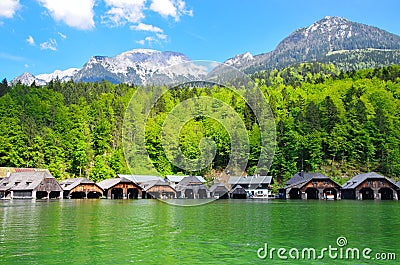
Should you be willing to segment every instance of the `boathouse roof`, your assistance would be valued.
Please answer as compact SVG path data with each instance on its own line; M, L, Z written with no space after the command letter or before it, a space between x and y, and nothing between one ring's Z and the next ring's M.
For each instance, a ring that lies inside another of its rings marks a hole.
M313 179L330 179L330 178L323 174L318 172L298 172L290 179L286 182L286 184L287 186L302 182L307 181Z
M239 184L237 185L244 184L252 185L265 184L271 184L272 180L272 176L231 176L228 181L228 184L232 185Z
M169 182L175 182L177 183L183 180L184 178L189 177L191 176L188 175L167 175L165 178L166 181ZM200 181L203 183L206 183L206 180L201 176L194 176Z
M383 179L388 181L394 185L397 186L392 180L385 177L375 172L367 172L369 173L365 173L357 175L352 178L345 183L342 187L344 189L353 189L357 187L366 180L369 179Z
M228 188L222 183L217 183L213 184L210 188L209 191L214 193L215 192L228 192Z
M291 179L286 182L287 185L282 189L284 190L290 188L300 188L302 187L311 181L318 180L323 180L332 182L338 186L336 187L341 187L341 186L329 177L321 173L317 172L297 172Z
M168 183L162 180L157 180L149 182L143 184L142 187L145 191L147 191L156 186L170 187L171 189L175 190L175 189L171 187Z
M130 175L118 174L117 177L120 178L124 178L129 180L137 184L138 185L140 185L147 182L156 181L160 180L163 181L163 180L161 177L152 175Z
M5 178L0 181L0 190L6 191L7 190L17 191L18 190L39 190L37 189L43 190L62 191L62 189L54 177L50 173L49 171L30 171L28 172L15 172L10 174L10 176ZM42 182L45 180L50 180L45 183Z
M179 191L187 189L191 189L194 187L196 187L196 189L207 189L201 181L195 176L190 176L182 179L176 186L176 190Z
M97 183L97 185L103 189L104 190L106 190L120 183L130 183L135 184L134 182L126 178L122 177L120 177L116 178L106 179Z
M69 191L73 189L79 185L82 184L97 184L91 180L82 177L80 178L72 178L64 180L60 182L60 186L61 186L63 190L68 191Z
M235 194L247 194L246 190L240 185L238 185L230 191L230 193Z

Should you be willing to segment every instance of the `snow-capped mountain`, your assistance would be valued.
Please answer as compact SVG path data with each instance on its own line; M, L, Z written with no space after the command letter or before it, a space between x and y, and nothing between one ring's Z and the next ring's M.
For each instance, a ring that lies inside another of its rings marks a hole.
M77 68L68 68L70 69L62 70L56 70L52 73L48 74L40 74L35 77L38 79L43 80L47 83L58 78L61 82L65 82L73 79L74 75L81 69Z
M57 78L62 82L71 80L89 82L100 81L104 79L113 83L127 83L139 85L152 84L158 84L185 81L189 81L203 77L208 74L203 67L195 65L185 54L167 51L165 52L147 49L135 49L130 51L124 52L114 57L102 56L92 56L89 60L81 69L77 68L71 68L63 71L57 70L49 74L40 74L36 76L26 73L13 79L12 83L20 82L27 85L31 85L34 81L38 85L43 85Z
M375 67L380 67L395 63L400 63L400 37L379 28L355 22L339 17L327 16L307 27L298 29L282 40L273 51L266 53L253 56L253 60L249 63L248 59L241 60L235 57L225 62L235 61L235 66L249 73L260 70L286 67L293 64L304 62L313 62L332 63L341 70L354 70L362 68Z
M224 64L235 67L239 69L247 66L254 62L254 56L249 52L245 52L247 53L237 55L234 57L225 61Z
M43 80L36 77L30 73L26 72L23 73L23 74L13 79L10 83L13 85L14 85L20 82L22 84L27 85L31 85L34 83L37 85L45 85L46 83L47 82Z
M114 57L98 56L93 56L74 77L74 81L99 81L104 79L114 83L128 83L139 84L158 83L157 80L165 81L169 80L194 77L198 78L206 74L202 68L192 64L190 59L183 54L174 52L163 52L147 49L135 49L120 54ZM178 70L180 64L186 65Z

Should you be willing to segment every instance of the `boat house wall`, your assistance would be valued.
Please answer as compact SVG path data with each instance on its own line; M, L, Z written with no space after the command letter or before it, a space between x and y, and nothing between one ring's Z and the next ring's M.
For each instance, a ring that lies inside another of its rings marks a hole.
M165 182L163 183L159 183L151 184L147 187L145 189L143 192L143 198L154 199L175 199L176 197L176 190L169 185L169 184Z
M104 192L102 188L92 181L85 178L76 178L74 179L68 179L61 182L60 184L63 189L63 194L64 198L79 199L87 198L89 199L102 197Z
M342 194L342 199L372 200L398 200L398 192L399 188L394 182L387 178L374 172L370 172L368 173L360 174L354 177L348 181L343 185Z

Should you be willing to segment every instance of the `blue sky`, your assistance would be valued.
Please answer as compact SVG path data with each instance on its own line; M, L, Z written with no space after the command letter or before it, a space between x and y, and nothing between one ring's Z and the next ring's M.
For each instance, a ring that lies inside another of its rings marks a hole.
M33 74L50 73L57 69L62 70L72 67L80 68L93 55L101 55L114 56L122 52L137 48L148 48L157 50L182 52L194 60L212 60L221 62L237 54L250 51L253 55L270 51L285 37L299 27L305 27L326 16L339 16L358 22L379 27L393 33L400 35L400 1L396 0L336 0L252 0L248 1L238 0L21 0L0 0L0 78L10 80L26 71Z

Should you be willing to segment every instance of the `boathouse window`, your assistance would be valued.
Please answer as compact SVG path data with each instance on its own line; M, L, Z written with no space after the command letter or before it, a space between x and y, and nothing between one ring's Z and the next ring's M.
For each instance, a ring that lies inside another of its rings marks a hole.
M20 182L16 182L15 181L14 186L18 186Z
M324 182L325 185L328 185L328 181L326 179Z
M372 185L372 180L368 180L368 184L371 185Z
M257 194L259 195L263 195L263 191L258 191Z
M16 197L21 197L19 198L27 197L31 197L32 195L32 191L14 191L14 192L13 196Z
M314 184L312 185L317 185L317 181L314 180L312 183Z
M384 181L382 180L380 181L381 185L384 185Z

